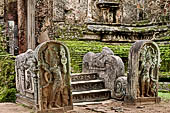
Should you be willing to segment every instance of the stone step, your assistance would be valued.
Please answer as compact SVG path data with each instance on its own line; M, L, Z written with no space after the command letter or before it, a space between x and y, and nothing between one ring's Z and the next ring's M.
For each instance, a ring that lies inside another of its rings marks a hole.
M96 73L74 73L76 74L71 74L71 80L72 82L79 81L86 81L99 79L99 75Z
M86 91L72 92L73 97L73 101L74 103L81 102L86 102L95 101L99 101L106 100L111 98L111 93L109 89L101 89L99 90L94 90Z
M81 81L71 82L72 91L74 92L77 91L82 91L93 90L104 89L105 87L103 80L90 80L88 81Z

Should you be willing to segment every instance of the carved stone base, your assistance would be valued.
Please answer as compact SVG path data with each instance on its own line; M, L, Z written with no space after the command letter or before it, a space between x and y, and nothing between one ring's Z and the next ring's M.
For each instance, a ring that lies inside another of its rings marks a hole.
M35 105L35 101L33 99L23 96L19 94L16 94L16 99L17 97L16 102L16 103L23 104L29 107L34 107Z
M65 113L65 112L73 109L73 107L71 106L66 106L68 107L64 107L52 109L40 111L35 112L37 113Z
M160 103L161 102L161 98L159 97L142 97L144 98L139 98L136 100L138 104L139 103L147 103L145 102L150 103L148 102L155 103Z
M140 104L157 104L161 102L161 98L159 97L141 97L135 100L133 101L135 102L130 101L132 102L128 101L124 101L125 104L131 104L135 105Z

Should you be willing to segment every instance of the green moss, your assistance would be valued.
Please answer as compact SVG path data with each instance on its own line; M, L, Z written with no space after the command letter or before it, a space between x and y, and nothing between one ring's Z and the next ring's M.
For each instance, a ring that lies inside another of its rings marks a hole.
M87 52L91 52L98 53L102 51L102 48L107 46L107 47L111 48L115 55L117 55L121 57L124 61L127 66L127 59L129 51L131 45L130 44L126 44L120 45L122 44L116 44L116 45L99 42L91 41L63 41L63 43L65 43L68 47L70 51L71 61L72 72L77 73L77 72L81 72L82 68L82 61L83 57Z
M136 27L132 29L132 31L139 32L145 32L149 30L146 28L138 28Z
M84 55L88 52L92 52L96 53L101 52L103 47L107 46L108 47L113 51L115 55L120 56L125 64L125 70L127 70L128 60L128 56L131 45L132 44L127 43L121 44L113 44L100 42L90 41L63 41L68 47L70 51L72 72L74 73L81 72L82 70L82 60ZM166 79L166 76L169 77L168 75L170 75L170 69L167 67L170 67L170 52L170 47L169 45L159 44L161 55L161 60L162 60L160 69L161 73L160 71L161 78L165 77Z
M71 24L68 24L64 25L57 25L57 27L56 34L58 39L61 39L64 40L62 39L67 40L77 40L83 37L83 34L87 29L85 25L79 25Z

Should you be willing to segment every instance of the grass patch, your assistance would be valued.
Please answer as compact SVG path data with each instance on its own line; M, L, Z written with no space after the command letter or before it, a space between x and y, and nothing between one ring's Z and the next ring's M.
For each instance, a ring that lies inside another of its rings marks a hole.
M170 99L170 93L164 92L158 92L158 96L162 98L161 99L165 101L169 101Z

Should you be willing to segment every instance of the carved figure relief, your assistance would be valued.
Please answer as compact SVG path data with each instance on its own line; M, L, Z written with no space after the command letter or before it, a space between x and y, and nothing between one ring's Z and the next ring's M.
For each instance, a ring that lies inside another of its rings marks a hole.
M139 71L140 81L139 79L140 83L139 82L140 86L139 92L140 90L140 94L139 96L143 97L147 96L145 97L155 96L155 92L156 92L154 88L156 84L155 83L159 81L156 78L154 74L154 69L157 65L158 57L157 59L157 54L158 54L156 50L151 46L144 46L143 49L140 54L141 54L139 59L140 59Z
M33 50L29 49L26 52L26 53L21 54L16 57L16 62L15 60L16 64L15 66L16 72L16 87L18 91L19 91L21 95L26 95L26 93L32 93L31 99L32 97L33 99L34 88L33 77L37 75L35 75L36 61L33 55Z
M33 77L37 76L36 75L36 60L33 54L33 52L31 49L27 50L29 54L26 56L27 61L26 59L25 64L24 66L26 70L25 71L25 75L26 79L25 77L26 81L26 90L29 92L34 93L34 88Z
M115 2L116 1L100 0L88 0L88 10L87 17L87 21L92 22L99 22L112 23L114 22L115 24L116 20L116 12L119 6L119 3Z
M26 101L28 106L33 106L37 109L37 113L45 113L63 111L71 110L72 108L72 100L70 88L70 70L69 57L69 53L67 47L60 43L55 41L46 41L38 46L34 51L30 49L25 53L18 55L16 59L16 70L17 74L16 77L16 87L19 92L19 94L17 94L17 101L24 104L25 104Z
M138 42L134 43L130 50L129 56L128 69L129 74L128 72L127 82L128 80L127 87L127 92L126 96L125 101L134 103L138 101L143 98L151 98L146 101L159 102L160 102L160 98L158 96L158 77L160 62L160 53L157 44L151 41L146 41L142 40L140 41L136 41ZM141 101L143 100L140 100Z
M39 74L41 83L40 81L39 83L40 87L40 92L42 92L42 94L41 99L39 100L41 104L40 108L40 112L42 110L46 110L55 109L67 106L72 106L70 91L69 68L69 61L67 56L68 54L66 47L59 43L57 43L54 41L48 41L50 42L45 42L40 45L36 51L38 51L38 55L40 74ZM41 96L41 93L39 93L40 94Z

